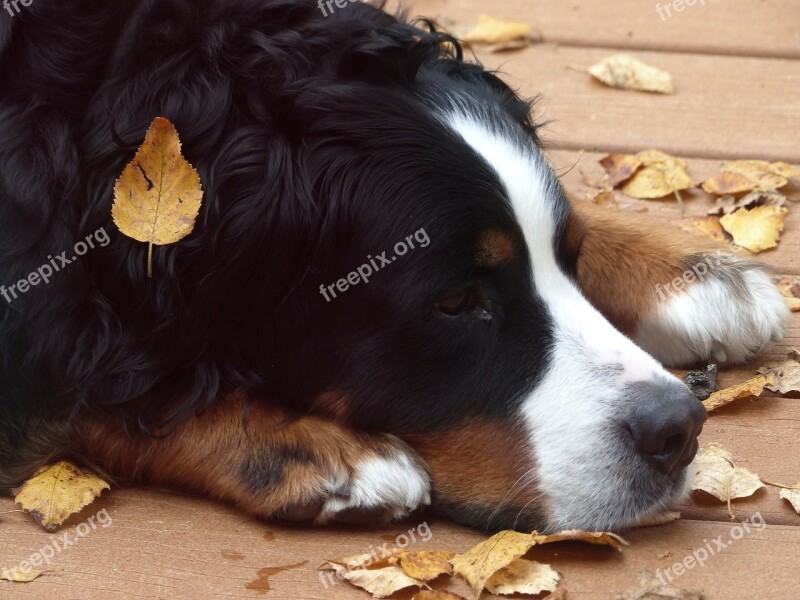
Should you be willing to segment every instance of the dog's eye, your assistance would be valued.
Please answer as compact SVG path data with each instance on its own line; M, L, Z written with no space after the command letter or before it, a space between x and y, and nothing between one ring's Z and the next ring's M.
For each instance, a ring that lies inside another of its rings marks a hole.
M468 313L472 314L484 320L491 320L491 315L488 311L488 299L483 298L480 293L476 288L470 288L460 293L444 299L435 304L436 309L441 313L447 316L454 317Z

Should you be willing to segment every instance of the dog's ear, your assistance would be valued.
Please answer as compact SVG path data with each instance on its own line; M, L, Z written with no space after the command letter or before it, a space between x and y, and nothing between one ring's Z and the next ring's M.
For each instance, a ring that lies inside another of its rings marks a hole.
M395 82L412 85L420 68L425 62L447 57L462 60L462 51L458 42L449 35L437 32L430 22L426 31L410 25L397 23L392 25L371 31L367 37L357 40L342 52L338 67L339 75L346 79L356 79L374 82Z

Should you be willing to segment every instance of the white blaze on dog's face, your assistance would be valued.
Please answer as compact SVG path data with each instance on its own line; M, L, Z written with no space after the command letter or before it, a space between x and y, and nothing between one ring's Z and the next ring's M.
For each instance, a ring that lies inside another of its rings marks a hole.
M546 516L549 529L568 527L596 529L626 526L660 509L683 494L687 478L686 467L696 451L696 436L705 417L701 406L682 383L610 324L582 295L573 278L563 271L555 254L568 209L562 188L539 149L520 133L493 126L457 111L444 119L490 166L501 180L525 243L530 263L530 289L547 308L553 336L548 366L535 385L526 392L518 414L529 434L532 468L529 475L541 495L539 510Z

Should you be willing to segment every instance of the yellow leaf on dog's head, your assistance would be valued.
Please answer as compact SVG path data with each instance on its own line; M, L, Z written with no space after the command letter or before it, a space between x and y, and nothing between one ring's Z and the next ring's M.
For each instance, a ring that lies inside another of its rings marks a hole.
M730 513L730 503L732 499L747 497L752 495L764 486L758 476L743 468L735 466L730 453L722 445L712 443L705 447L700 449L694 462L695 477L692 483L692 490L700 490L728 503Z
M496 572L486 583L486 589L493 594L509 595L514 594L526 594L533 595L545 592L554 592L561 576L548 565L524 559L515 559L510 564Z
M138 241L148 243L148 277L152 277L152 246L176 243L192 232L201 205L203 194L199 175L181 154L181 145L176 129L167 119L159 117L155 119L147 132L144 142L115 184L115 198L112 208L112 218L122 233Z
M525 534L507 530L496 534L464 553L455 556L450 561L456 574L462 577L468 582L476 597L481 593L486 583L495 573L526 553L535 544L533 534Z
M654 92L666 94L673 94L674 90L671 75L667 72L646 64L627 54L616 54L590 67L588 71L591 75L603 83L611 87L630 90Z
M93 501L104 490L110 488L107 483L92 473L81 469L66 461L62 461L50 466L42 467L20 487L15 499L24 509L32 514L35 519L49 531L53 531L70 516L78 512Z
M742 208L733 213L725 215L720 219L721 226L733 237L734 243L748 250L754 254L777 246L784 227L784 221L788 213L786 207L772 206L761 206L751 209Z

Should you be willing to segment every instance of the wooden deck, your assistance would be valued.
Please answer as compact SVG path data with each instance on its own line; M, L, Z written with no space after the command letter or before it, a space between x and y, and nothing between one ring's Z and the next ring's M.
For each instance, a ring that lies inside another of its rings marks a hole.
M541 94L539 117L552 121L544 132L552 162L563 171L568 191L581 198L586 191L580 173L598 173L597 160L606 151L637 151L651 146L689 158L690 173L698 180L715 173L726 158L766 158L800 164L800 2L775 0L700 0L664 21L656 14L656 0L508 0L491 3L484 0L415 0L411 13L470 24L481 13L534 23L544 42L519 52L479 57L488 67L501 68L526 97ZM279 600L369 598L343 583L326 589L315 570L323 559L368 551L416 525L420 519L382 530L320 530L259 522L213 502L170 493L138 490L115 490L82 514L84 518L105 507L114 520L55 555L51 572L26 585L0 581L0 599L263 598ZM702 589L707 599L800 599L800 518L773 487L732 505L739 521L760 511L768 526L748 534L674 581L680 587ZM664 570L717 536L729 541L732 526L724 506L686 504L682 522L629 533L630 548L622 554L602 548L567 545L545 548L536 556L563 573L571 599L607 599L635 585L639 569ZM800 481L800 399L766 396L759 400L740 402L711 416L701 442L718 441L731 450L738 462L768 480L792 484ZM677 94L665 96L611 90L566 65L588 65L622 49L673 74ZM0 567L14 565L58 538L39 529L26 514L12 513L13 501L3 498L0 502ZM794 203L779 249L759 256L783 274L800 278L800 203ZM482 535L442 521L428 520L433 538L417 548L463 550L482 539ZM796 313L786 339L766 352L752 366L723 373L721 384L736 383L751 375L755 366L766 360L785 357L787 349L800 346L800 314ZM681 212L673 202L640 202L668 228ZM703 214L711 202L701 194L689 195L688 214Z

